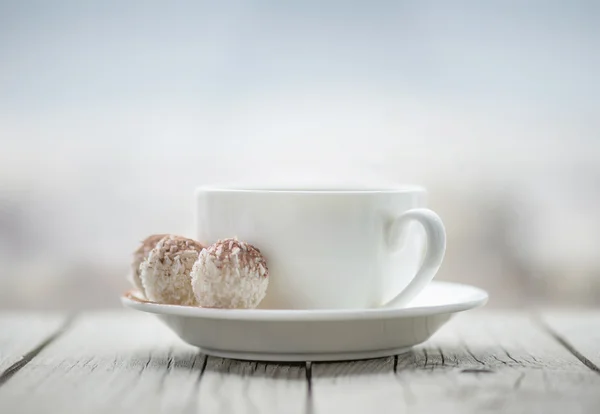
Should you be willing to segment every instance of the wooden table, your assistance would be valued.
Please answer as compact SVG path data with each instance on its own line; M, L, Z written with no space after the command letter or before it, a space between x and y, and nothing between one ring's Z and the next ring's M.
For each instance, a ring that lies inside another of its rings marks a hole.
M271 413L284 414L303 413L488 413L600 413L600 311L501 312L482 309L458 315L430 340L410 353L387 358L341 363L306 363L284 364L236 361L206 356L182 342L153 316L126 311L86 313L80 315L0 313L0 414L29 413Z

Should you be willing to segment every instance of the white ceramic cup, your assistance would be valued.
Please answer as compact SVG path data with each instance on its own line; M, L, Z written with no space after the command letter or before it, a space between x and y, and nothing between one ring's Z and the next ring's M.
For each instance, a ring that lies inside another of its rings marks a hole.
M236 237L259 248L267 260L270 281L266 296L259 307L273 309L347 309L403 306L416 296L434 277L443 260L446 242L445 229L438 215L426 208L426 190L415 185L393 188L348 190L298 189L264 189L213 187L199 187L196 192L196 236L199 241L209 244L223 238Z

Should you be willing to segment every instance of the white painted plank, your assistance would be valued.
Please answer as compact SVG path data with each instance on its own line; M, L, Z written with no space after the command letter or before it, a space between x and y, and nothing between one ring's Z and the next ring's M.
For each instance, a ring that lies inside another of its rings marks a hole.
M214 413L220 412L245 414L268 413L303 414L308 412L307 401L308 384L306 380L305 364L281 364L237 361L219 358L209 357L200 387L197 404L201 412Z
M328 363L312 363L312 401L314 413L376 413L381 414L406 412L407 407L402 388L394 373L394 357L352 362Z
M77 318L68 331L47 347L0 388L0 412L21 413L55 413L74 412L97 413L135 413L184 412L197 390L199 377L204 358L195 349L184 344L152 316L116 312L91 314Z
M69 331L51 344L0 388L0 412L21 413L60 413L71 412L129 414L216 412L223 410L236 413L256 413L303 412L306 390L305 371L303 365L285 365L244 363L216 358L207 358L196 349L185 344L151 315L118 312L86 314L75 319Z
M600 311L569 310L571 311L550 311L542 312L541 317L542 321L554 336L566 347L579 356L592 369L600 372Z
M347 363L314 363L309 373L310 383L306 381L307 374L302 364L273 364L242 362L201 356L196 349L184 344L152 316L123 312L87 314L76 319L69 330L51 343L0 388L0 412L23 413L56 413L71 412L100 413L192 413L196 412L267 413L396 413L400 412L423 413L436 412L455 413L504 412L518 413L553 412L594 413L600 405L600 375L585 365L541 325L524 313L482 312L462 313L427 343L410 354L397 357ZM593 350L584 330L596 329L596 319L591 318L579 327L569 323L561 332L573 343L581 343ZM571 315L554 315L549 323L553 326L566 326Z
M65 319L65 315L55 314L21 313L12 312L0 314L0 374L19 361L29 352L41 345L55 333L61 326Z
M413 391L415 408L421 407L421 411L432 409L458 412L456 403L461 403L462 412L509 412L513 413L548 412L594 412L600 401L600 377L590 370L549 335L530 317L517 313L474 312L456 320L417 355L413 369L406 372L405 379ZM435 375L430 375L427 369L434 369Z
M600 376L585 366L527 315L490 312L483 311L460 315L448 324L426 344L407 355L400 356L396 362L391 358L350 363L313 364L312 380L315 413L342 412L354 413L367 412L371 409L383 414L400 412L423 413L433 412L456 413L503 412L520 413L543 412L595 412L600 403Z

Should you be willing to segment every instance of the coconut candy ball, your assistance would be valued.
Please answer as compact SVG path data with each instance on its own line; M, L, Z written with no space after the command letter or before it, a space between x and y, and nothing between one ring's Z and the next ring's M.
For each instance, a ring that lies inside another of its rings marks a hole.
M266 294L268 283L268 270L266 261L259 250L248 243L231 238L218 241L200 252L198 258L191 271L192 286L198 305L203 307L248 309L256 308Z
M141 244L133 254L133 260L131 265L130 278L130 282L145 298L146 296L145 291L140 276L140 265L148 256L150 252L162 238L164 238L167 234L157 234L149 236L141 242Z
M140 278L146 295L149 300L160 303L193 306L197 305L191 286L190 272L204 246L194 240L178 236L170 235L161 239L149 253L147 258L140 264Z

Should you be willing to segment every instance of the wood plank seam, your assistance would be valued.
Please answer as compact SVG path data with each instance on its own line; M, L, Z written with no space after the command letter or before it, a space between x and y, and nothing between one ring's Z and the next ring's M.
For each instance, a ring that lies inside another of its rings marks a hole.
M400 384L402 391L404 400L408 408L409 407L415 405L416 401L416 396L412 391L408 382L400 375L398 367L399 363L399 355L394 355L393 358L392 371L396 380Z
M584 365L591 370L600 376L600 368L584 355L577 350L570 342L556 331L548 324L543 320L544 319L535 313L532 317L533 320L552 337L568 351L574 356Z
M314 405L312 381L312 362L308 360L305 364L305 376L307 383L306 403L306 407L305 414L314 414Z
M190 369L193 371L197 361L200 356L202 359L202 364L198 375L195 382L195 385L190 395L188 396L186 405L183 411L184 414L193 414L198 412L197 401L198 393L199 395L200 384L206 370L208 360L208 356L200 353L195 356Z
M26 353L17 361L0 373L0 387L6 383L9 380L18 372L30 362L44 349L51 344L66 332L72 324L75 318L75 315L70 315L65 320L57 329L30 351Z
M309 396L312 392L312 362L309 361L305 363L305 375L307 382L307 389Z

